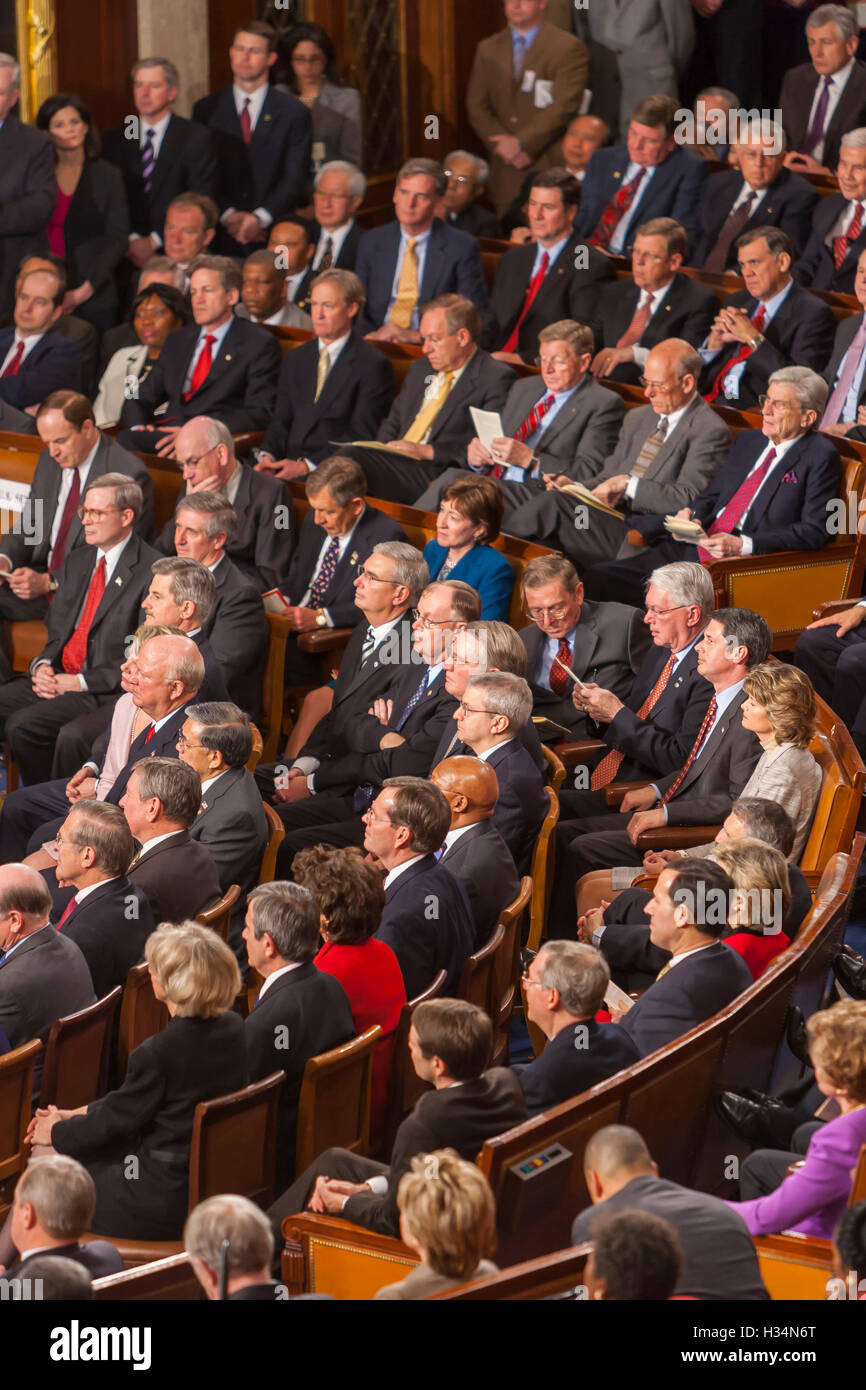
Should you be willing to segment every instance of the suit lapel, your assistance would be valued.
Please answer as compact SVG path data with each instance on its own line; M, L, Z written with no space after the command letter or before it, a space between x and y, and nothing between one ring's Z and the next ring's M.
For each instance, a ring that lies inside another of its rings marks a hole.
M425 258L424 269L420 291L420 299L423 304L435 296L433 288L437 283L444 258L444 226L438 219L433 222L428 240Z
M694 780L716 754L732 725L739 723L739 712L746 697L745 692L741 689L725 711L722 717L716 724L703 749L692 765L679 790L680 792L692 784Z
M357 342L351 335L328 374L318 401L314 402L311 408L314 414L320 415L331 402L332 398L343 395L348 381L352 379L357 353ZM313 396L316 388L313 387Z
M174 168L183 151L183 137L176 117L172 114L167 125L153 172L151 191L149 197L153 199L159 188ZM130 141L134 153L138 156L137 162L140 170L141 165L140 154L140 145Z
M749 527L752 531L760 524L777 492L783 484L783 478L789 473L795 470L797 462L805 452L809 436L805 435L788 450L780 464L771 468L770 475L765 481L748 516Z
M456 411L461 409L474 397L480 358L480 353L478 348L435 417L429 438L435 439L443 430Z
M583 677L590 668L592 659L596 649L598 640L598 633L593 615L585 612L588 605L584 605L575 633L571 665L572 671ZM565 696L570 700L571 689L570 685Z
M133 531L117 562L113 573L106 583L106 587L95 612L89 630L89 634L93 633L117 600L134 571L135 561L138 557L139 544ZM96 566L94 566L88 585L92 580Z

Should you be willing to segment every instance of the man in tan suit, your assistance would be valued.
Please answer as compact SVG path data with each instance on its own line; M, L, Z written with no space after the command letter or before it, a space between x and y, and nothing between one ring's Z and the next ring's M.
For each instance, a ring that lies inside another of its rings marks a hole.
M472 127L491 152L489 190L498 214L503 212L519 192L527 169L555 164L556 146L570 118L578 112L586 81L588 56L585 44L544 20L548 0L503 0L508 27L478 44L468 87L466 105Z

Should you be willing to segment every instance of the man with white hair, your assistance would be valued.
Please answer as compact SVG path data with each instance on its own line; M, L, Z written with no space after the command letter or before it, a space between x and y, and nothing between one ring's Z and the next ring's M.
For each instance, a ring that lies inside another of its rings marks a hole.
M448 185L442 200L442 214L445 221L458 229L476 237L497 238L501 236L501 229L494 213L480 205L478 201L485 193L489 177L489 163L482 158L465 150L456 150L447 155L444 165L444 170Z
M804 172L828 175L837 162L842 135L866 117L866 66L856 59L858 44L858 23L854 10L843 4L819 5L807 18L805 28L811 62L790 68L783 81L780 100L783 122L792 152L785 160L788 167ZM774 14L773 22L778 29L778 20Z
M811 235L794 269L798 280L813 289L853 294L857 265L860 254L866 247L866 126L843 135L836 173L839 192L820 200L813 214Z
M19 98L20 68L14 57L0 52L0 210L0 314L8 314L13 306L16 272L21 258L34 248L46 246L45 231L57 199L53 141L47 134L21 122L12 112Z
M308 303L312 282L317 275L329 269L354 270L362 233L354 218L362 204L368 183L363 172L352 163L342 160L332 160L323 164L315 176L313 199L314 212L319 234L308 269L296 292L296 302Z
M183 1239L193 1269L209 1300L274 1302L288 1297L287 1289L270 1278L270 1268L273 1258L274 1238L270 1223L259 1207L243 1196L231 1194L211 1197L194 1208L185 1225ZM334 1301L329 1294L303 1294L295 1297L307 1301ZM224 1286L220 1287L221 1271L224 1270Z

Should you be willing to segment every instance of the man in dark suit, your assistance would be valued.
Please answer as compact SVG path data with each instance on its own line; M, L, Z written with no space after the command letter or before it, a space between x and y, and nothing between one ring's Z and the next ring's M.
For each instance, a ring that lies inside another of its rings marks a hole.
M367 187L366 178L360 169L344 160L334 160L323 164L317 172L314 182L313 205L318 234L309 266L297 289L295 301L303 305L309 302L312 282L317 276L332 268L354 272L362 234L355 217L363 202Z
M676 1232L683 1252L683 1264L675 1292L679 1297L703 1300L766 1300L769 1296L762 1282L755 1246L743 1220L728 1204L718 1198L660 1178L657 1167L638 1132L625 1126L609 1125L595 1131L588 1142L584 1157L586 1184L593 1206L602 1211L628 1209L651 1212L667 1221ZM593 1208L587 1208L576 1217L571 1232L573 1244L592 1239Z
M794 265L794 273L799 282L812 289L853 294L859 256L866 247L866 227L863 222L866 211L866 129L861 128L844 135L836 175L840 193L820 199L813 213L811 234L801 256Z
M70 312L61 314L52 327L54 331L79 353L81 365L81 390L90 398L95 397L99 381L100 335L92 324ZM16 293L24 276L35 270L47 271L60 277L62 283L66 283L66 266L64 260L49 251L26 254L19 263L15 284ZM14 321L14 305L11 313L0 315L0 323L4 327L10 327ZM138 340L130 326L131 335L130 346L138 346Z
M58 587L48 613L48 642L31 664L29 675L15 676L0 686L0 717L25 783L41 782L49 778L54 737L67 721L113 700L120 688L120 667L128 634L135 630L141 601L150 579L155 552L133 532L142 508L142 489L123 474L109 472L86 487L82 510L86 546L73 549L65 558L58 576Z
M352 1011L343 986L335 977L318 970L313 960L321 943L318 906L309 891L295 883L280 882L261 885L249 894L243 938L249 963L265 980L244 1027L251 1083L284 1069L287 1074L280 1091L276 1141L276 1182L280 1190L295 1176L295 1148L299 1098L306 1061L350 1041L355 1035Z
M623 698L628 694L650 640L639 610L618 604L584 602L584 589L572 564L560 555L531 560L524 571L523 588L525 603L532 623L519 633L527 650L527 675L533 695L535 713L566 727L573 738L590 737L593 731L586 716L575 709L571 696L572 681L567 672L601 685Z
M783 124L792 153L787 156L786 164L797 171L828 175L837 162L842 134L863 124L866 113L866 66L855 57L858 44L857 19L837 4L829 13L824 5L819 16L810 15L806 22L806 36L812 61L789 69L783 81L780 100Z
M0 399L0 430L13 433L34 435L38 433L35 420L32 415L21 411Z
M572 175L561 169L550 169L533 176L527 208L532 243L504 253L497 266L483 345L506 359L533 363L537 354L539 331L554 321L569 319L594 327L597 296L601 282L615 280L615 271L609 260L583 241L573 224L581 196L581 186Z
M309 314L287 299L287 278L278 251L262 248L252 252L243 262L241 300L237 309L237 315L257 325L272 328L291 328L306 331L310 328Z
M317 277L311 294L310 311L316 337L286 353L282 364L277 391L277 404L260 449L255 451L256 468L287 481L307 476L322 459L333 453L335 441L373 438L394 397L393 368L385 355L357 334L358 317L365 301L362 283L352 272L333 268Z
M84 1267L92 1279L123 1271L123 1259L117 1248L108 1241L93 1240L81 1245L80 1240L90 1228L95 1207L96 1195L93 1179L85 1168L76 1160L57 1153L32 1158L16 1185L12 1206L10 1232L17 1255L17 1261L3 1272L6 1279L25 1279L30 1278L28 1264L38 1257L56 1257L73 1260Z
M761 121L741 129L735 144L738 168L710 178L705 183L698 210L699 231L689 263L710 273L738 272L734 243L739 236L757 226L776 226L787 234L799 255L809 240L813 214L819 201L818 191L803 178L785 167L784 131L773 122Z
M125 875L135 852L132 836L121 809L109 803L83 799L72 807L57 836L58 854L56 873L59 887L73 887L74 894L61 913L56 913L56 929L78 945L87 963L97 998L102 998L118 985L124 986L130 969L142 959L145 943L155 925L149 901L141 888L135 888Z
M489 176L489 164L479 156L464 150L456 150L449 154L444 161L444 169L447 185L443 199L444 219L450 226L477 238L501 238L502 230L494 212L482 206L478 200L484 196Z
M19 864L0 866L0 892L3 896L4 911L0 919L0 1028L14 1049L38 1037L44 1046L35 1059L33 1091L34 1101L39 1097L45 1046L52 1025L60 1018L88 1007L96 1001L87 961L76 944L55 930L48 919L52 904L48 888L43 878L35 869Z
M133 101L137 115L137 127L130 138L129 118L103 135L103 157L121 169L130 215L129 261L139 269L163 246L164 225L169 206L178 195L189 192L215 198L217 183L216 152L212 136L202 125L174 114L172 108L179 90L179 74L174 64L164 58L146 58L138 61L132 68Z
M13 57L4 54L0 76L0 210L0 314L11 310L15 292L15 278L20 258L26 251L47 246L46 229L57 199L57 189L53 141L47 134L21 122L12 112L19 98L20 67Z
M202 794L200 777L193 768L175 758L149 757L145 748L142 757L132 771L120 804L133 835L141 846L130 864L128 877L135 886L143 889L151 905L155 921L183 921L214 905L221 896L219 873L210 852L190 835L190 830L200 809Z
M47 269L29 271L17 281L13 327L0 330L0 397L10 405L33 414L46 395L64 389L81 390L81 358L76 348L52 328L61 315L66 288L65 279Z
M229 53L234 85L199 99L193 107L193 119L210 128L217 142L219 182L218 198L227 253L243 258L254 244L263 240L271 224L306 200L311 159L312 130L309 112L297 98L270 85L268 76L276 58L276 32L269 24L254 21L236 30Z
M398 173L394 193L396 221L363 234L355 267L367 293L363 328L374 337L393 342L421 342L420 324L421 306L445 294L458 294L471 301L481 313L487 309L488 297L483 275L479 248L475 239L447 225L434 215L436 204L445 192L447 180L440 164L430 159L410 159Z
M575 115L570 121L563 135L561 143L561 157L555 160L556 167L562 167L582 184L584 180L589 160L598 148L610 142L611 132L607 122L597 114ZM529 235L522 230L528 228L526 209L535 171L529 171L519 192L500 219L502 229L499 235L510 236L512 240L520 242L530 239ZM516 236L516 229L521 229Z
M866 436L866 431L858 422L859 408L866 398L866 384L863 379L866 368L866 320L862 312L841 319L837 325L834 343L830 358L822 374L828 386L830 394L820 420L820 428L823 433L845 435L861 443ZM859 253L854 279L853 292L862 308L866 308L866 248Z
M247 1198L234 1194L210 1197L197 1205L191 1213L184 1228L183 1243L194 1271L209 1300L276 1302L287 1298L286 1286L270 1278L275 1242L271 1227L262 1210ZM294 1301L334 1301L331 1295L321 1294L292 1295Z
M530 1118L568 1100L640 1060L637 1048L623 1030L610 1023L596 1023L595 1016L603 1006L610 975L604 958L592 947L566 940L545 942L523 974L527 1016L547 1038L547 1045L533 1062L512 1067L522 1085Z
M482 947L490 937L504 908L519 896L520 881L511 851L492 820L499 795L497 774L489 763L478 757L459 755L449 757L434 765L430 780L442 793L450 806L451 818L439 864L462 882L470 902L475 930L474 949Z
M499 410L515 377L510 367L496 361L478 346L482 320L475 306L462 296L447 294L425 305L420 327L425 356L414 362L394 403L375 436L385 447L353 450L350 446L340 451L362 463L371 496L409 504L455 460L464 457L474 431L470 409Z
M598 150L590 161L583 184L581 202L576 225L578 233L596 247L611 254L630 254L636 228L653 217L671 217L681 225L691 240L697 231L697 204L709 170L707 161L675 144L675 131L680 105L675 98L661 95L644 98L632 111L625 145Z

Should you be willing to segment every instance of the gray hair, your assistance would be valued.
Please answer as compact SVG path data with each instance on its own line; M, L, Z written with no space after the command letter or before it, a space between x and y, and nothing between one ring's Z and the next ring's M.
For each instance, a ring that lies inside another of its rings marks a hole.
M866 147L866 128L861 127L848 132L842 136L840 143L840 147L845 146L856 148L861 148Z
M260 1208L247 1198L239 1195L227 1194L212 1197L197 1205L186 1221L183 1234L184 1246L189 1255L200 1260L207 1268L215 1273L219 1270L223 1246L226 1241L226 1270L229 1278L252 1274L271 1266L274 1241L270 1223Z
M0 914L7 915L12 911L17 911L26 919L38 919L43 923L47 921L53 905L50 892L42 875L30 866L19 864L14 879L0 888Z
M482 186L486 187L489 177L489 163L478 155L463 149L453 151L447 155L443 165L447 169L454 159L460 159L472 162L476 169L476 182Z
M132 510L135 523L141 518L143 504L143 496L141 486L126 475L118 472L110 472L88 481L85 491L85 498L91 490L98 488L114 489L114 505L119 511Z
M426 158L411 158L400 169L397 176L397 183L412 177L423 176L430 178L434 181L437 198L442 196L446 192L448 182L441 164L437 161Z
M608 963L595 947L565 939L545 942L539 950L537 960L538 978L544 988L555 989L559 992L562 1008L574 1018L593 1017L602 1006L610 975Z
M71 806L67 818L76 817L71 829L66 835L79 848L90 847L94 853L96 867L110 877L118 877L126 873L134 854L134 842L129 826L120 807L109 802L90 799L82 799Z
M226 447L229 453L229 457L234 457L234 443L231 432L223 422L210 416L202 416L198 418L204 422L204 436L208 443L210 448L214 449L220 446Z
M187 557L169 556L153 562L152 571L154 576L171 576L170 590L173 601L179 605L185 602L193 602L199 626L204 626L211 614L216 598L216 582L212 573L202 563Z
M206 750L219 752L230 768L245 766L251 755L253 742L249 716L233 703L212 701L187 706L186 717L201 727L201 744Z
M735 143L741 145L759 142L771 145L774 153L783 153L787 147L786 137L781 124L765 117L748 119L740 124Z
M170 86L179 87L180 83L180 77L176 65L169 59L159 56L140 59L132 66L131 75L133 82L141 68L152 67L161 67L166 81Z
M219 274L222 287L225 291L237 290L240 294L242 287L242 274L239 264L231 257L206 253L195 256L188 268L190 279L197 270L204 270L213 271Z
M14 1201L19 1206L25 1203L33 1206L38 1222L52 1239L77 1240L89 1229L95 1208L96 1190L92 1177L84 1166L74 1158L59 1153L32 1158L22 1173L15 1190Z
M149 273L171 272L173 276L174 287L185 293L186 279L186 271L176 261L164 254L155 254L148 259L140 270L137 285L140 289L142 277Z
M623 1169L637 1167L647 1170L651 1168L652 1158L644 1140L635 1129L624 1125L608 1125L596 1131L589 1139L584 1154L584 1170L590 1169L605 1177L611 1176Z
M163 818L188 828L195 820L201 806L201 782L199 776L192 767L176 758L160 757L149 757L137 761L132 770L138 777L137 791L141 799L156 798L161 804Z
M203 657L195 642L185 634L178 631L174 633L159 634L160 647L156 649L157 657L161 654L165 663L164 678L166 684L179 680L186 692L196 693L204 680L205 671Z
M327 489L337 507L343 508L356 498L364 498L367 491L367 481L361 465L350 457L337 454L321 461L305 481L305 491L308 499L315 504L312 500Z
M409 602L412 607L416 606L421 594L429 583L429 568L422 554L418 549L407 542L390 541L377 543L373 549L373 553L383 556L394 562L393 569L396 584L407 587L410 593Z
M450 601L449 618L454 621L476 621L480 619L481 611L481 599L476 589L463 581L448 579L441 580L432 580L427 589L442 588L448 589L450 593Z
M318 189L322 177L327 173L343 173L347 175L350 196L364 198L367 188L367 181L365 175L356 165L344 160L333 160L325 163L319 168L314 181L314 189Z
M294 963L307 963L312 961L320 945L320 926L318 905L309 890L293 882L277 881L259 885L249 894L247 902L251 909L252 929L257 941L266 933L272 938L278 954L282 959Z
M709 620L714 608L714 593L712 580L705 566L695 562L680 561L661 566L648 575L647 586L654 584L671 598L677 606L699 606L704 621Z
M489 672L469 678L466 688L466 694L471 690L478 692L482 697L487 713L504 715L508 718L510 731L516 735L524 728L530 717L532 709L532 694L529 686L524 678L507 672Z
M776 371L769 376L768 384L789 384L793 386L798 403L803 411L813 410L820 416L826 403L829 392L829 388L825 380L814 371L804 366L789 366Z
M835 24L840 38L845 42L859 33L857 20L850 9L843 5L831 4L826 4L818 7L806 20L805 27L807 32L830 23Z
M479 620L467 622L465 633L475 636L475 643L467 643L467 652L474 649L486 662L487 668L524 676L527 662L527 650L514 628L510 624L497 620Z
M0 53L0 68L8 68L12 70L12 82L15 88L20 88L20 79L21 71L19 63L14 56L6 53Z
M725 104L729 110L737 109L740 105L738 96L731 91L720 86L713 86L705 88L698 92L695 101L713 98Z
M226 535L226 546L233 540L237 529L237 515L234 509L223 494L205 491L182 496L177 503L174 514L175 520L181 510L191 511L204 516L204 531L208 539L213 540L220 532Z
M740 797L731 805L731 812L743 825L747 838L761 841L771 846L788 858L794 846L796 830L790 814L778 803L762 797Z

